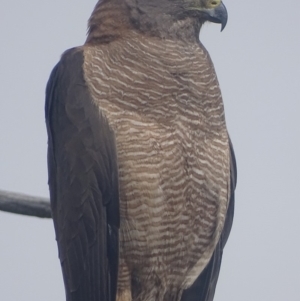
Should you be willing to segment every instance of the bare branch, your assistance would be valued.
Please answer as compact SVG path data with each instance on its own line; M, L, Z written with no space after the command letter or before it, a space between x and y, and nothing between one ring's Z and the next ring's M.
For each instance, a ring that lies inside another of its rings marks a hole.
M39 217L44 218L51 218L51 212L49 199L40 197L35 197L23 194L16 193L0 190L0 210L13 213L19 214Z

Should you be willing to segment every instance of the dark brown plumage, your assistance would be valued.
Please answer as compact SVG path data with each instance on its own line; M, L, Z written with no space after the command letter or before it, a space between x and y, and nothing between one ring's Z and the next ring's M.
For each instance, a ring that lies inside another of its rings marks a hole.
M231 228L233 213L236 172L234 155L227 132L221 95L212 63L207 52L199 41L199 31L204 21L220 22L224 28L227 20L226 8L217 0L203 0L197 4L188 1L154 0L106 0L97 4L89 22L89 34L85 45L66 51L52 73L47 86L46 97L46 117L49 143L48 156L49 180L52 211L66 291L67 301L144 301L148 300L163 301L208 301L213 299L221 262L222 252Z

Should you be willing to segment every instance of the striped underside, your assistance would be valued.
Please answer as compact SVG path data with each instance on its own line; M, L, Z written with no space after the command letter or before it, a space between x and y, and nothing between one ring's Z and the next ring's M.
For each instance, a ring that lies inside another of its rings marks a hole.
M101 46L84 46L84 67L85 77L93 99L115 132L119 169L121 223L120 236L120 264L118 286L118 300L178 300L183 290L191 285L210 259L223 227L227 209L229 190L229 157L228 136L225 123L222 99L217 79L210 59L205 49L201 45L159 40L132 33L132 36Z

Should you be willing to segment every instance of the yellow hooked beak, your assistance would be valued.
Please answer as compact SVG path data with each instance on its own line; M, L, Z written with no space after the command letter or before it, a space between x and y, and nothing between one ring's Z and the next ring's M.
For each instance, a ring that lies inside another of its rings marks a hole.
M210 7L206 9L201 10L208 15L207 16L208 21L221 24L221 31L224 29L227 23L228 17L227 10L224 4L219 0L212 0L208 2Z

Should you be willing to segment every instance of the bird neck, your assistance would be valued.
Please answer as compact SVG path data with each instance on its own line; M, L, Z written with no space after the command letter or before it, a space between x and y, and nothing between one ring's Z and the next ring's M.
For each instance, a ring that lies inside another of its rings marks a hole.
M137 31L144 35L155 36L164 39L180 40L186 42L198 43L200 29L202 24L194 18L190 18L186 16L178 16L173 7L164 5L164 0L155 0L151 1L145 0L104 0L98 2L89 20L89 29L86 44L99 44L108 43L121 37L125 37L133 31Z

